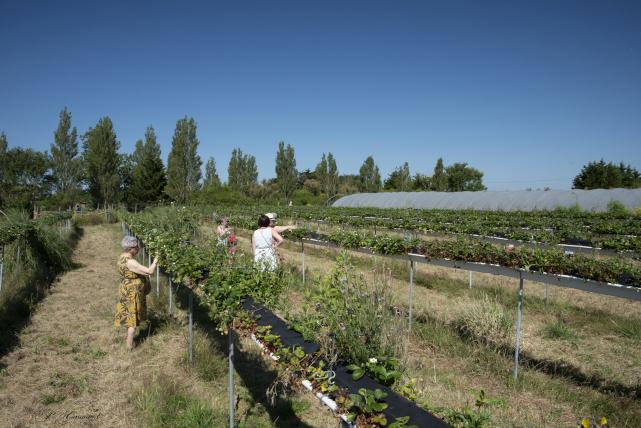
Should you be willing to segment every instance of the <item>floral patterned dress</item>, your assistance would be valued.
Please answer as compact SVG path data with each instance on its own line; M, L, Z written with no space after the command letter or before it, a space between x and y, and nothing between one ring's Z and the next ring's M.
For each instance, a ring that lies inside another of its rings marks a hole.
M119 301L116 306L116 315L114 324L117 326L123 325L127 327L137 327L142 321L146 320L146 286L147 278L132 271L127 266L128 255L120 255L117 265L120 276L119 297Z

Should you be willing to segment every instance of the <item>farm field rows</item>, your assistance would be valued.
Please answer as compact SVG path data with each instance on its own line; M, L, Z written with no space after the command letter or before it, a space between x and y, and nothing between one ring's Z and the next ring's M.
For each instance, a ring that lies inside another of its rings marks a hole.
M636 358L641 346L641 337L635 334L641 326L641 319L637 316L640 303L582 293L577 291L553 289L549 305L544 304L542 285L527 284L525 298L522 351L528 357L518 385L511 380L516 292L514 281L488 275L475 275L473 290L467 290L467 280L460 273L428 266L420 266L415 278L420 286L414 289L415 323L407 359L408 376L418 379L419 398L433 407L462 408L470 404L471 392L483 389L491 395L501 397L502 404L491 410L494 426L572 426L580 415L586 415L608 407L610 421L638 421L638 380L639 366ZM371 284L384 276L395 306L407 313L407 266L354 254L357 267ZM469 338L461 335L462 322L481 321L470 317L471 312L479 315L479 309L500 314L509 322L510 330L478 330L484 337ZM309 278L319 277L331 268L338 253L334 250L306 248L305 263ZM309 285L286 291L280 314L294 321L305 306ZM300 267L300 247L292 242L283 252L288 262ZM500 342L498 348L486 341ZM242 238L242 244L248 245L246 238Z
M309 207L263 206L259 207L243 206L217 206L210 209L201 209L203 213L217 212L235 216L237 222L255 221L255 212L278 212L281 218L297 221L315 222L354 228L377 228L381 230L401 230L432 234L473 235L511 239L534 243L580 245L622 252L641 253L641 216L637 213L630 213L622 210L605 213L590 213L573 210L522 212L505 212L462 210L429 210Z
M115 267L121 236L120 225L86 226L74 255L75 267L60 276L49 293L35 308L30 324L19 333L19 346L0 359L0 426L74 427L79 426L147 427L188 426L224 426L227 422L227 370L224 338L208 325L206 312L197 311L194 345L195 364L190 367L187 361L186 298L184 286L176 291L172 317L167 312L167 285L163 276L160 296L148 295L149 322L143 325L132 353L125 350L122 330L113 329L114 308L117 297L118 277ZM326 410L317 406L315 399L308 394L292 394L269 404L264 391L278 375L274 365L265 360L251 340L240 338L237 344L240 355L236 362L237 426L245 428L267 427L325 427L334 424L334 417ZM68 311L74 307L73 317Z
M453 351L457 359L470 357L492 362L480 365L472 370L493 381L479 388L509 395L514 391L541 399L550 399L549 390L558 398L546 408L554 410L549 417L560 418L551 420L537 412L538 406L532 407L532 417L515 425L516 412L522 410L523 402L513 399L515 407L504 402L493 411L500 426L535 426L543 420L548 424L569 423L571 419L600 412L605 413L614 421L638 420L638 390L633 375L638 372L633 356L638 352L638 333L639 319L610 312L602 308L595 310L592 305L600 305L609 298L598 296L587 300L576 297L582 293L562 290L554 296L574 297L578 304L553 300L547 307L540 297L526 298L525 307L532 309L524 325L524 353L526 369L516 385L510 379L511 367L509 354L513 316L507 303L514 295L513 288L501 281L493 283L483 277L468 297L461 293L461 281L432 272L426 267L424 272L419 272L416 280L424 286L416 289L415 329L409 349L421 350L426 346L450 361ZM305 313L297 313L305 305L294 304L288 307L286 303L310 300L301 284L289 281L290 286L284 288L283 306L275 305L300 330L305 331ZM406 313L406 282L397 280L397 272L388 278L392 305L400 309L400 314ZM455 395L463 399L451 407L441 407L426 400L423 407L438 411L447 408L463 409L469 397L469 385L465 385L468 395L458 390ZM410 353L403 356L403 361L412 363L404 368L410 377L413 369L425 375L425 362ZM404 386L410 389L409 395L417 399L419 395L427 397L428 391L411 383L411 376ZM489 312L489 330L473 330L478 320ZM358 266L366 272L376 268L361 260ZM445 342L445 352L434 340L434 335ZM199 234L199 240L206 244L208 232ZM402 328L402 315L394 321L396 328ZM322 272L327 273L330 264L323 262ZM635 302L626 302L626 306L636 309ZM400 267L390 265L394 272ZM203 269L196 266L192 264L191 269ZM385 277L380 271L377 277Z

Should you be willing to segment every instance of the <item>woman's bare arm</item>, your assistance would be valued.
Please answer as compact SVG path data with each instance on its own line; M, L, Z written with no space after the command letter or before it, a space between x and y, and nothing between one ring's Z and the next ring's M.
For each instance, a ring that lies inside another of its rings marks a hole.
M284 239L283 238L275 228L272 228L272 236L275 242L275 246L277 247L278 246L282 243Z
M127 260L127 267L132 271L138 274L145 275L149 275L153 274L156 268L157 264L157 259L154 259L153 263L148 267L140 264L137 260L131 258Z
M252 234L251 244L252 246L252 255L255 255L255 252L256 248L255 247L254 234Z

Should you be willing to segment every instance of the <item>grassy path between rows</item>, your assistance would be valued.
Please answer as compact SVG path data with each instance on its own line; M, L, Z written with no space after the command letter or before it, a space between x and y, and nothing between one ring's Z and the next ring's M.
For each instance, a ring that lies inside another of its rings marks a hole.
M190 368L186 360L187 338L184 305L185 293L178 292L174 317L168 316L164 281L161 295L157 299L153 292L148 297L150 320L137 335L137 345L131 353L124 346L124 328L118 329L112 326L118 286L115 262L119 251L119 226L87 226L74 254L75 268L59 277L48 296L36 307L29 324L19 335L20 345L0 360L0 426L13 427L127 427L131 426L174 427L222 427L228 425L227 362L224 351L227 338L209 329L203 309L197 309L195 332L194 366ZM241 339L239 343L236 383L236 411L238 427L319 427L336 426L335 418L306 393L278 399L273 406L266 402L265 389L277 375L272 365L258 351L255 345Z

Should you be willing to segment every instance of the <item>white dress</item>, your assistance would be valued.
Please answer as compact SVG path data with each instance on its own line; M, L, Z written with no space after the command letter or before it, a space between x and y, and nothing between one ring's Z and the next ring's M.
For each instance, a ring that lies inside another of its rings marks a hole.
M261 270L264 269L275 270L278 264L275 251L273 247L272 229L268 227L268 228L262 228L253 232L253 241L255 245L254 262L261 265Z

